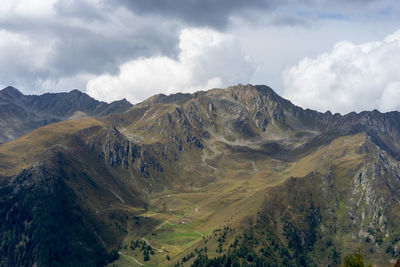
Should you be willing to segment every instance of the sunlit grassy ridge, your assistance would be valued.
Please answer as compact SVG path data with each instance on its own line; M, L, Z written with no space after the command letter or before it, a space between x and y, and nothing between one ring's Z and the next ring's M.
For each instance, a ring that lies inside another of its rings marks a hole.
M89 119L75 120L69 120L48 125L35 130L25 135L18 139L5 143L0 146L0 175L6 176L10 176L18 174L23 169L31 166L39 161L39 156L50 147L58 144L62 145L67 138L80 130L91 127L104 125L101 121L90 118Z

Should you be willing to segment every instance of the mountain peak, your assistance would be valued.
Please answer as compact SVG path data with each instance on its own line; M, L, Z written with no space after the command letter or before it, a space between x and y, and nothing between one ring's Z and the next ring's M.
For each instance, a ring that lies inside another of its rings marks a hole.
M19 90L11 86L7 86L7 87L1 90L0 93L4 95L5 94L11 96L18 96L23 95Z
M70 91L70 93L75 94L83 94L83 92L81 92L81 91L77 89L74 89Z
M236 84L238 85L231 86L226 89L231 90L249 90L254 91L254 90L264 94L273 94L277 95L277 94L273 89L266 85L259 85L247 84L245 85L241 84Z

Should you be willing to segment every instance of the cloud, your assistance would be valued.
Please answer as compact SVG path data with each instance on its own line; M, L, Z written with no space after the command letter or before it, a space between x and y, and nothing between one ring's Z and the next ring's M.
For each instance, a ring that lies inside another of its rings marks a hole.
M20 83L26 76L29 73L43 74L47 72L47 62L55 42L38 39L30 38L22 34L15 33L0 29L0 60L2 63L0 66L0 78L2 84L7 85L14 85Z
M277 6L287 2L286 0L282 1L278 0L255 0L251 1L233 0L203 0L199 1L193 0L176 0L172 1L166 0L154 0L140 1L120 0L119 2L136 13L155 14L167 17L181 20L190 25L199 26L206 26L218 28L223 28L228 23L230 16L249 10L270 10Z
M42 92L47 89L52 92L67 91L84 86L91 77L106 74L115 75L123 63L134 60L163 57L178 61L180 51L179 44L180 30L192 27L200 28L206 27L235 36L242 28L273 30L277 33L272 36L264 35L254 35L252 40L244 40L243 35L237 35L235 41L254 44L242 47L262 64L268 67L268 72L262 72L257 82L269 83L272 75L280 86L281 61L287 64L294 61L281 60L277 62L274 55L295 53L285 50L280 53L268 51L268 47L278 47L277 51L282 51L282 45L275 40L279 39L288 44L285 29L295 32L301 28L312 33L344 15L347 19L345 28L349 29L354 21L360 22L360 16L352 17L352 13L372 15L368 19L370 25L363 27L372 32L375 25L380 25L378 32L398 22L398 8L397 0L375 0L369 1L353 0L323 1L311 0L256 0L252 1L232 0L178 0L174 1L164 0L133 1L123 0L113 1L96 0L2 0L0 7L0 57L3 63L0 69L0 84L14 86L29 94ZM296 60L305 54L314 55L315 53L302 53L305 49L297 49ZM260 47L256 54L251 47L256 45ZM232 64L223 68L235 68L237 64ZM336 29L335 33L343 33L343 29ZM321 19L320 13L323 17L328 14L329 19ZM294 42L300 47L299 42Z
M45 0L47 1L39 0L32 0L28 1L24 0L2 0L2 4L0 6L0 14L3 20L9 17L14 16L23 17L38 18L46 16L53 16L54 12L53 7L57 0Z
M179 53L177 58L162 56L155 56L131 60L121 65L119 73L115 75L105 74L92 79L88 82L86 92L93 97L107 101L111 101L122 98L126 98L132 102L138 102L154 94L161 93L190 92L248 82L254 70L254 65L249 57L245 55L233 37L207 28L186 28L180 32L179 43Z
M129 59L157 54L172 55L176 54L176 44L178 40L178 30L181 26L175 22L163 20L164 18L136 15L119 5L112 5L108 2L100 0L51 0L47 1L31 0L4 0L0 6L0 58L3 62L0 73L1 84L12 85L17 87L26 93L40 93L45 89L52 91L67 91L86 84L89 78L82 84L82 79L105 73L113 73L118 71L118 66ZM72 81L77 76L76 84ZM49 89L50 84L55 87Z
M400 29L386 37L381 41L369 42L358 45L347 41L337 43L331 52L321 54L314 59L308 58L303 59L297 64L285 70L282 76L284 84L284 96L298 105L323 111L329 110L344 113L355 111L378 109L382 111L400 110Z
M290 25L297 23L304 24L303 18L296 15L307 9L307 12L316 13L320 10L347 12L373 6L377 3L382 2L381 0L339 0L335 1L323 0L254 0L250 1L236 0L176 0L172 1L168 0L149 0L143 1L119 0L119 2L135 13L158 15L168 18L178 19L189 25L196 26L206 26L218 29L223 29L229 24L232 17L238 17L250 21L257 21L259 17L272 16L277 16L274 19L276 23L283 24L287 22ZM337 14L331 19L342 18L342 14ZM290 17L288 14L295 15ZM252 14L256 11L256 15ZM310 14L313 16L318 14Z

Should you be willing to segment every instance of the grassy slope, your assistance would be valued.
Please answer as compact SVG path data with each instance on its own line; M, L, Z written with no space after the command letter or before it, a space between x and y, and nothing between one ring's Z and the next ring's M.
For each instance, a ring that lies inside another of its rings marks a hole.
M129 179L115 179L115 174L94 154L87 149L81 138L85 131L78 135L74 134L82 130L90 128L101 133L101 127L97 128L93 126L103 126L103 122L93 119L86 119L82 120L73 120L56 123L38 129L20 138L0 146L1 164L9 168L0 168L7 181L7 177L17 174L24 169L30 172L30 166L37 166L56 174L52 177L57 177L64 186L74 194L70 201L80 210L80 215L88 219L91 224L81 227L88 227L88 231L93 235L93 231L103 240L96 245L104 245L108 252L119 245L125 233L123 225L127 217L131 217L144 212L144 204L141 198L141 194ZM30 197L34 204L41 197L31 193ZM54 232L45 234L51 238ZM62 206L64 198L58 199ZM35 215L35 219L40 220L40 216ZM40 186L47 186L41 182ZM68 235L64 237L68 241ZM42 179L51 179L51 177Z
M0 146L0 176L12 176L17 174L22 170L31 166L37 163L41 154L49 148L57 144L63 144L63 143L67 137L80 130L94 126L99 126L104 124L97 119L83 119L81 120L69 120L48 125L37 129L18 139L5 143Z
M165 192L153 196L149 211L141 216L154 218L161 222L146 233L139 235L129 233L126 237L124 242L129 249L121 251L126 255L130 255L146 266L172 265L194 250L203 246L203 236L208 237L209 257L220 255L214 251L218 244L212 234L214 230L226 225L236 229L246 228L243 224L247 217L253 218L257 212L267 208L271 196L279 197L284 209L277 212L279 218L287 217L296 222L296 216L301 216L300 212L290 211L290 204L291 198L287 189L287 182L289 177L297 177L304 180L306 176L317 173L319 178L331 172L336 177L335 184L338 194L345 194L346 188L349 184L349 175L353 175L365 159L365 155L357 152L365 141L365 134L358 135L342 137L306 156L295 162L286 162L265 158L249 158L246 153L237 153L233 152L223 155L215 153L214 157L204 161L204 172L212 172L216 178L214 182L202 188L188 192ZM155 249L155 255L150 257L150 261L144 263L142 252L136 248L133 252L129 247L131 240L138 240L142 238L148 240ZM327 232L327 238L331 238L337 245L343 247L345 251L352 251L360 242L351 237L354 234L350 231L346 234L337 236ZM312 201L321 204L325 201L320 193L311 190L321 190L318 184L313 184L313 188L309 189L300 184L298 186L316 198L305 198L305 202ZM346 204L340 202L335 210L336 216L333 220L346 220L347 216ZM312 254L314 259L320 257L329 257L327 248L325 252L317 251ZM332 215L322 213L327 219L323 228L328 228L330 223L336 223L327 218ZM114 262L124 267L125 256L120 261ZM172 261L165 261L167 253ZM337 203L328 203L334 207ZM208 166L207 162L211 162L212 166ZM233 240L233 235L227 239Z

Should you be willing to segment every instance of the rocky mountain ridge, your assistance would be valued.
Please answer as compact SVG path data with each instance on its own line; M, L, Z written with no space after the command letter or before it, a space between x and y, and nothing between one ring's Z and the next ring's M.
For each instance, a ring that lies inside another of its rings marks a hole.
M48 93L41 95L25 95L16 89L10 86L0 90L0 143L7 142L23 135L37 128L48 124L72 118L77 119L87 117L103 117L113 113L122 113L133 106L125 99L108 104L107 103L98 101L83 93L78 90L74 90L68 93Z

